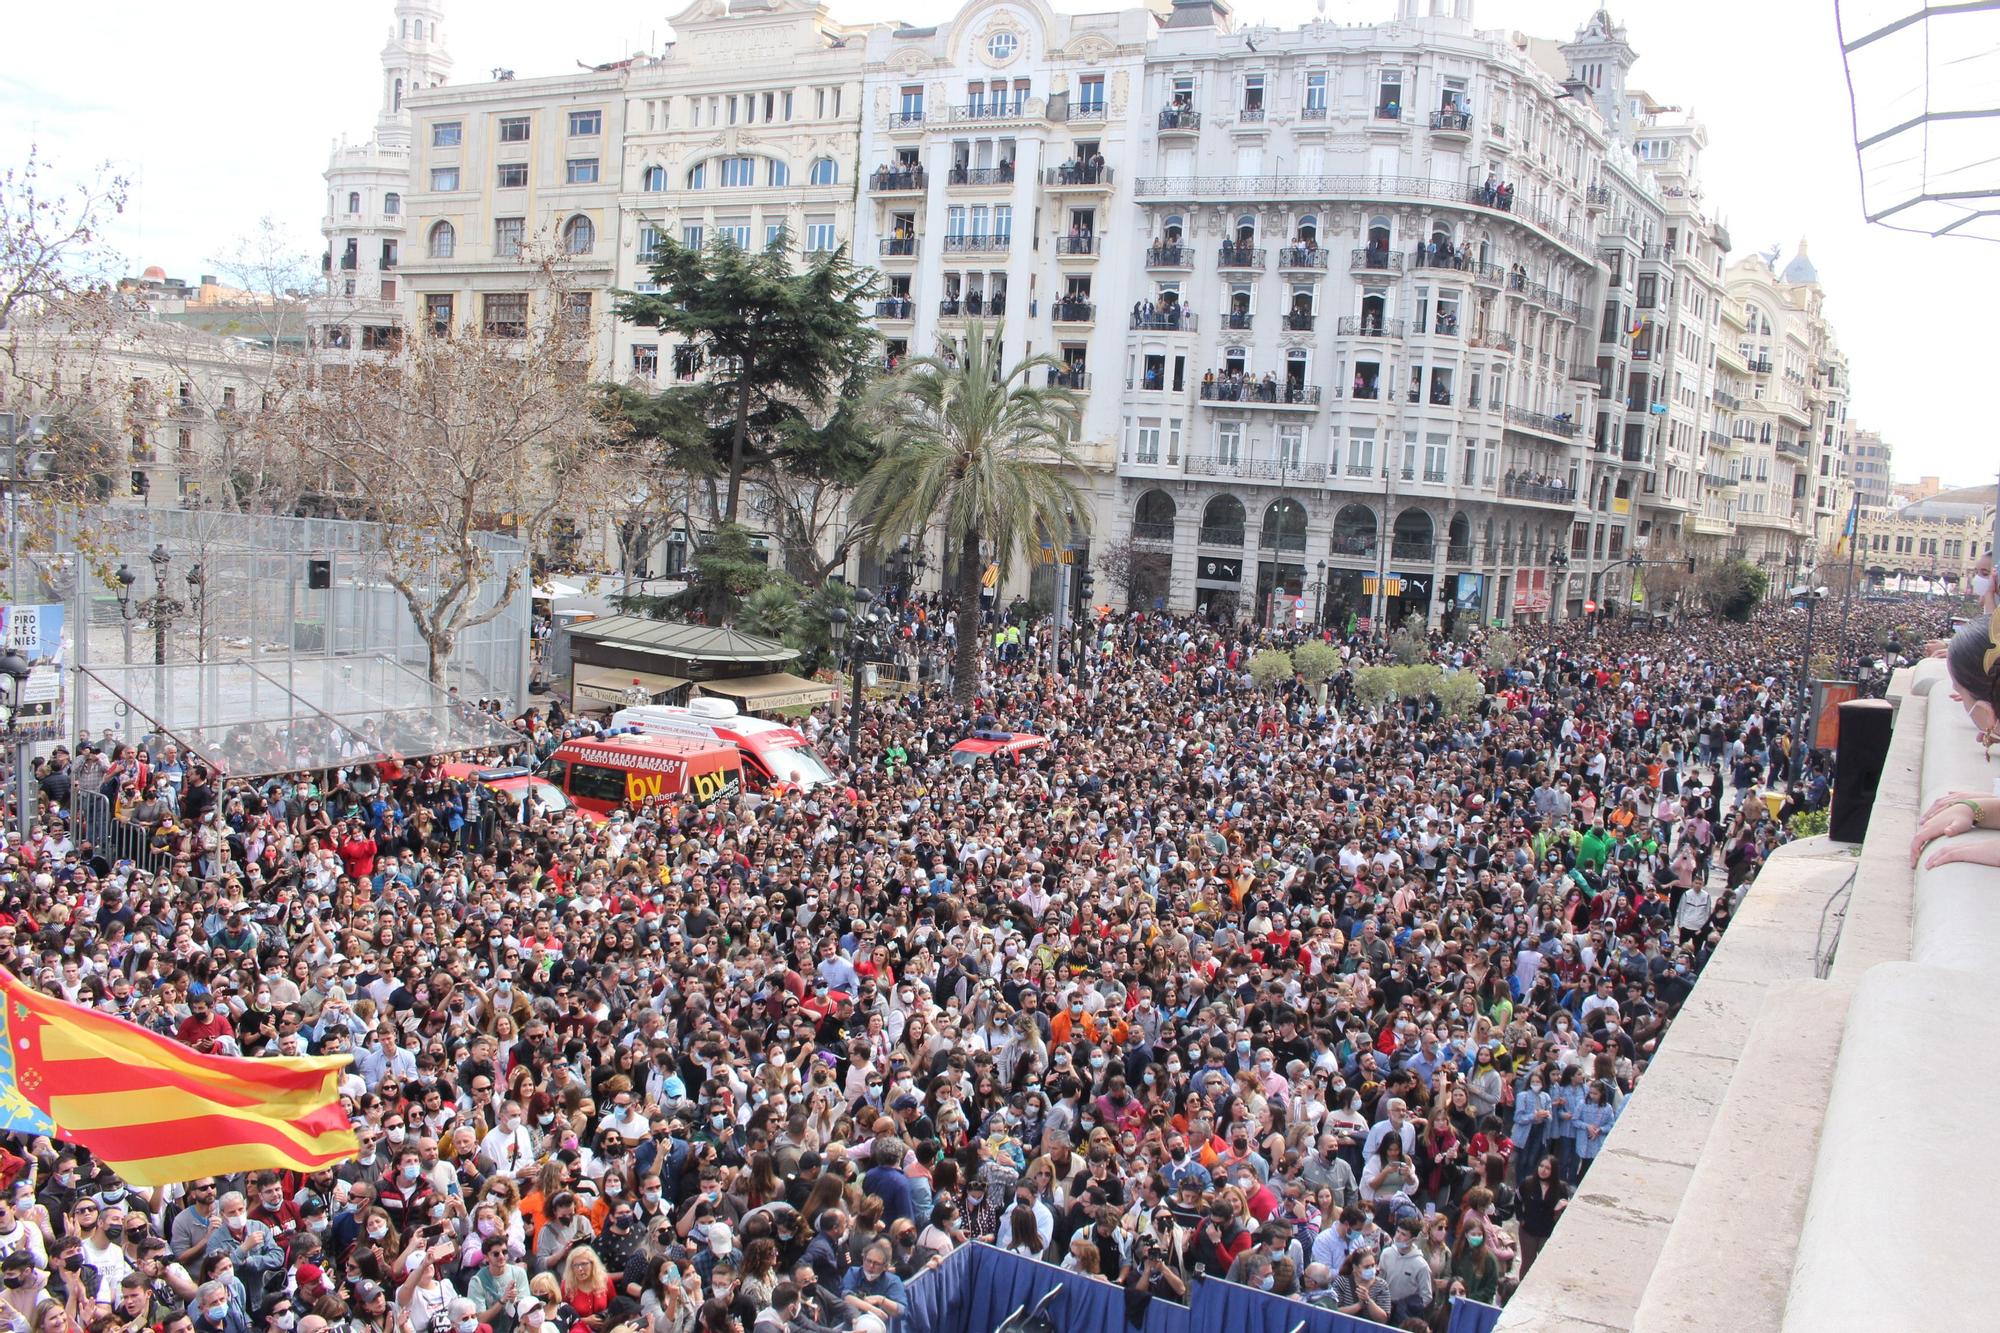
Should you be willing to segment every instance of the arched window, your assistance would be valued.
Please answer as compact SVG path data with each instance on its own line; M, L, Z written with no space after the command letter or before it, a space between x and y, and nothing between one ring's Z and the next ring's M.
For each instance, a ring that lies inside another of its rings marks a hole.
M1184 218L1178 214L1166 216L1163 225L1163 234L1165 245L1178 245L1182 243L1184 232Z
M1254 245L1256 240L1256 215L1246 213L1238 217L1235 222L1236 236L1237 245Z
M361 194L357 192L350 192L348 196L347 213L352 214L358 214L361 210Z
M641 189L647 192L664 192L666 188L666 172L663 166L654 165L646 168L642 174Z
M1421 509L1408 509L1397 515L1394 526L1394 555L1400 559L1427 559L1431 558L1434 539L1434 525L1429 513Z
M452 258L455 253L455 230L449 222L439 221L429 231L429 254L431 258L442 259Z
M1366 505L1350 503L1343 506L1336 515L1330 550L1332 554L1355 556L1373 554L1377 534L1375 515Z
M686 188L693 190L699 190L705 188L706 180L706 161L696 164L688 170L686 181Z
M393 110L400 111L402 107L404 83L403 79L399 77L394 82Z
M837 184L839 179L838 164L831 158L823 157L814 160L811 165L809 183L816 186Z
M1240 547L1243 543L1246 515L1241 501L1230 495L1220 495L1209 500L1203 510L1199 540L1206 544Z
M586 215L575 215L563 227L564 250L573 255L589 254L594 249L595 235L594 225Z
M384 214L393 215L399 215L401 211L401 199L399 193L391 192L384 195Z
M1307 519L1303 504L1290 498L1273 501L1267 508L1263 518L1259 544L1261 549L1297 552L1305 552Z
M768 162L768 184L772 186L781 186L789 184L789 166L785 163L771 158Z
M1392 233L1390 219L1386 216L1378 215L1370 219L1368 224L1367 241L1369 248L1379 250L1386 250L1391 244Z
M1167 492L1158 489L1148 491L1140 497L1134 511L1132 536L1136 539L1169 541L1173 540L1177 511L1177 505Z

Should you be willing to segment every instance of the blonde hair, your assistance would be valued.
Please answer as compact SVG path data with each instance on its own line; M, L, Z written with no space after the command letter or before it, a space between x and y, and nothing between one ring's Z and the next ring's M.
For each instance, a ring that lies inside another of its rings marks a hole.
M604 1262L594 1249L588 1246L581 1246L572 1251L565 1263L565 1272L572 1272L580 1263L588 1272L582 1281L573 1281L574 1288L595 1294L604 1291L609 1285L609 1274Z

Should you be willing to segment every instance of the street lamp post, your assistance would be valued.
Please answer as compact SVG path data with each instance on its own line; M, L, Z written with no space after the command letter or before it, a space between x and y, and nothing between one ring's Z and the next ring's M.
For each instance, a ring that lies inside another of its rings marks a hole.
M31 667L24 657L12 651L0 652L0 732L10 743L16 810L16 826L24 850L31 842L35 804L31 788L31 772L28 743L20 736L19 717L24 694L31 675Z
M1798 761L1802 766L1812 749L1811 687L1811 660L1816 605L1830 591L1824 586L1814 586L1811 581L1816 570L1809 567L1804 571L1804 582L1790 590L1791 596L1805 600L1806 621L1802 654L1798 678L1800 728L1799 739L1803 748Z
M828 614L837 641L845 635L845 648L849 658L851 681L847 721L847 748L850 765L858 766L858 752L864 665L861 653L865 637L864 625L872 619L868 609L873 597L864 586L854 590L856 610L852 616L844 607L837 606Z
M1323 559L1316 562L1316 577L1309 590L1314 594L1315 610L1314 629L1323 629L1325 625L1325 601L1327 562Z
M157 544L147 558L153 569L154 593L134 603L131 594L138 577L128 566L121 564L113 576L121 617L125 627L128 662L130 658L130 631L135 620L152 628L154 643L153 664L162 668L167 662L167 631L183 615L200 616L205 588L205 575L202 565L196 562L184 575L187 593L185 601L167 593L168 577L173 556L162 544ZM155 673L155 727L165 729L165 672Z

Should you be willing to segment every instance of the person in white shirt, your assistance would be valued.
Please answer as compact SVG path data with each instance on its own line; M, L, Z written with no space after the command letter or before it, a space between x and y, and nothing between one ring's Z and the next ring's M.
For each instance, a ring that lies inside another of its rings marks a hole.
M11 1200L0 1201L0 1259L22 1250L31 1255L36 1271L45 1271L48 1264L46 1242L39 1227L20 1217Z
M490 1165L495 1175L512 1177L526 1164L533 1162L535 1156L532 1138L522 1121L522 1110L518 1103L509 1100L502 1107L499 1123L485 1135L479 1145L478 1157Z

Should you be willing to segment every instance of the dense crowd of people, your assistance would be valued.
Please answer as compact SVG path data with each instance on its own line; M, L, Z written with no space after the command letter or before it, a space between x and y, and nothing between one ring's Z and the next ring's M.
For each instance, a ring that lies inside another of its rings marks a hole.
M1043 625L993 664L974 704L925 687L871 701L836 786L707 806L649 805L598 823L493 801L426 761L227 779L168 743L94 745L44 766L42 831L8 843L0 878L0 958L30 984L222 1054L351 1054L342 1088L362 1154L309 1176L267 1172L138 1190L69 1144L12 1137L0 1166L0 1322L27 1333L505 1333L878 1332L906 1305L905 1283L973 1239L1124 1285L1130 1301L1184 1301L1195 1283L1228 1280L1403 1327L1439 1327L1452 1294L1499 1301L1545 1245L1789 814L1824 801L1827 778L1799 734L1802 613L1769 609L1749 625L1568 624L1493 637L1332 640L1344 663L1323 685L1257 686L1246 667L1270 635L1159 615L1100 619L1049 653ZM95 778L124 816L167 811L180 835L139 866L73 841L64 805ZM1401 655L1477 676L1477 704L1448 715L1433 697L1362 706L1356 673ZM1048 736L1019 760L950 763L948 747L977 726ZM1848 641L1881 679L1903 647L1882 632L1908 608L1862 605ZM946 641L934 598L893 608L910 655L930 661ZM592 723L541 708L516 719L524 759ZM840 749L844 719L825 710L802 723L824 752Z

